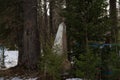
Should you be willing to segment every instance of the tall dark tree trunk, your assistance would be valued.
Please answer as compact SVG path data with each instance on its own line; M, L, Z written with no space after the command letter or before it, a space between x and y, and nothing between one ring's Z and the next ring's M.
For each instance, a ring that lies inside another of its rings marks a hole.
M23 46L23 30L19 30L18 32L19 32L17 35L18 41L17 39L17 44L19 53L18 60L18 65L16 66L21 67L22 66L22 62L24 62L22 58L23 53L24 55ZM19 26L22 27L23 27L23 25Z
M50 28L51 36L55 36L55 29L53 23L53 7L54 1L50 0Z
M111 42L113 43L117 43L118 41L117 42L118 35L117 22L117 13L116 4L116 0L111 0L109 1L110 5L110 15L111 29ZM102 68L101 72L101 76L102 80L110 80L110 78L109 76L108 78L109 74L105 74L106 72L110 72L109 64L110 63L105 61L108 61L109 58L108 57L110 54L109 50L110 52L110 48L107 46L105 46L102 50L101 57L102 63L101 68L102 66L101 70ZM116 53L117 51L117 46L115 47L116 49ZM107 35L106 37L108 37Z
M111 25L111 29L112 41L113 43L117 43L118 34L117 23L117 11L116 4L116 0L110 0L109 4L110 2L110 15Z
M49 0L50 4L50 31L53 38L55 38L56 33L59 25L62 21L62 17L60 16L61 10L62 7L60 6L62 6L59 1L60 0L56 1L58 0Z
M16 19L16 25L15 29L16 33L16 38L14 42L15 42L17 47L18 47L19 54L18 59L18 65L16 66L21 67L23 60L22 62L23 58L22 60L22 55L24 54L23 47L23 3L22 5L23 1L24 0L17 0L16 3L17 3L16 6L16 11L15 9L16 13L16 16L15 14L16 17L15 16ZM16 39L17 39L17 40L16 41Z
M25 68L32 69L37 69L38 67L39 60L40 56L40 46L39 35L37 21L37 0L24 0L23 7L23 9L24 13L23 11L24 19L24 26L23 41L23 46L24 54L22 56L22 60L21 65L25 67Z
M46 45L47 47L50 41L50 33L49 29L50 31L49 22L49 17L47 13L48 13L48 3L47 5L48 1L49 0L44 0L42 1L41 2L41 9L42 9L41 13L40 17L41 15L41 22L42 20L41 24L40 28L41 27L40 31L41 45L42 50L45 51L46 47Z
M43 34L44 38L44 42L45 44L44 45L46 46L50 44L49 41L50 43L50 33L49 29L50 31L49 22L48 13L47 15L48 10L47 6L48 0L44 0L44 16L43 14L44 20L44 36Z
M69 54L70 54L72 50L72 46L71 42L73 41L70 40L70 36L68 34L67 39L67 46ZM67 0L66 1L66 5L67 9L69 9L69 5L70 7L69 2L71 1ZM69 29L68 27L67 30L67 34L69 30ZM66 23L68 26L67 22Z

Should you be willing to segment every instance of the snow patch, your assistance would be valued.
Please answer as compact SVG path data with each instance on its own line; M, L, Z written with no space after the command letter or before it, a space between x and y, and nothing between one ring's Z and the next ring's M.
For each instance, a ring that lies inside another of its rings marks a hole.
M17 50L13 51L11 51L5 50L4 52L4 66L7 68L13 67L17 65L18 61L18 51ZM0 54L0 58L2 61L3 57L2 55L3 55L1 52ZM1 61L0 63L2 63Z
M0 80L37 80L39 78L21 78L17 77L7 78L1 77Z

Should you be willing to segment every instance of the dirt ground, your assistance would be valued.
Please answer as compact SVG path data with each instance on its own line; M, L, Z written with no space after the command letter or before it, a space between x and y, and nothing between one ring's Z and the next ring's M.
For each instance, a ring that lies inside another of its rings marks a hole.
M53 80L52 77L48 76L44 77L43 73L39 71L32 70L31 72L31 70L27 70L19 68L9 68L11 69L1 70L0 71L0 77L3 77L8 79L12 77L14 78L15 77L20 77L22 80L22 78L26 78L26 79L33 80L28 78L38 78L35 80ZM24 80L26 80L24 79L23 79Z

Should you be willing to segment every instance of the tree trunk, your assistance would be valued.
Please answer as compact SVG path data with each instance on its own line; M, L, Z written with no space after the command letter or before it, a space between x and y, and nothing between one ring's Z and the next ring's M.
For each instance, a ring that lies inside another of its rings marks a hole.
M118 30L117 29L117 15L116 4L116 0L110 0L109 4L110 2L110 14L111 28L111 42L113 43L117 43ZM110 63L105 61L108 61L109 58L108 57L110 54L109 50L110 52L110 48L107 46L102 49L101 57L102 63L101 68L102 66L101 70L102 68L101 73L101 79L104 80L109 80L110 78L111 77L107 77L111 75L105 74L105 73L110 71L109 64ZM116 49L116 53L117 51L117 46L115 47Z
M18 63L17 67L22 67L22 62L24 62L22 58L23 53L24 55L23 46L23 3L22 5L23 0L18 0L18 3L20 4L17 4L16 9L16 18L18 19L15 19L19 21L18 22L16 25L17 25L16 32L17 40L15 40L16 42L16 44L18 48L19 54L18 59Z
M50 31L53 38L55 38L55 34L56 35L59 24L63 21L61 19L63 18L60 16L61 8L60 6L62 5L58 2L60 1L50 0L49 0L50 2Z
M49 45L51 44L49 43L50 41L50 30L49 32L50 29L49 24L49 20L47 12L48 12L47 6L47 2L49 1L45 0L44 1L44 16L43 14L44 20L44 32L43 30L44 36L43 34L44 38L44 45L45 47Z
M19 53L18 60L18 67L21 67L22 66L22 62L24 62L22 58L23 53L24 55L23 46L23 29L21 30L16 30L20 33L17 33L17 44ZM23 25L22 25L18 27L23 27Z
M24 0L23 7L23 9L24 13L23 11L24 19L24 27L23 40L23 44L24 50L23 48L24 54L22 56L22 61L21 65L25 67L26 68L30 69L34 69L38 68L38 66L40 55L40 46L39 35L37 21L37 0Z
M111 27L111 31L112 41L113 43L117 43L118 34L117 23L117 13L116 4L116 0L110 0L109 4L110 2L110 13Z

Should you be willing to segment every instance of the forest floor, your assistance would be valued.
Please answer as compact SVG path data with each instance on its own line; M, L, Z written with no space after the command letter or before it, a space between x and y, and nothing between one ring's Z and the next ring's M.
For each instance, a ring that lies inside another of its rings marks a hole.
M14 67L17 65L18 61L18 51L5 51L4 57L5 56L6 56L5 59L4 64L5 62L5 67L7 68L2 68L2 70L0 66L0 80L54 80L49 78L51 77L46 77L49 79L44 79L46 78L43 73L44 72L42 72L38 70L36 71L34 70L30 71L32 70L27 70L20 67ZM1 56L1 52L0 54Z
M17 69L12 69L0 70L0 76L15 76L20 75L21 76L23 75L28 76L34 76L39 74L39 72L35 71L25 70L18 68L20 69L15 68Z
M36 70L32 71L19 68L9 68L11 69L1 70L0 71L0 80L44 80L46 80L42 78L44 78L44 75L39 72L41 71L34 71ZM4 78L5 79L3 79L3 78Z

